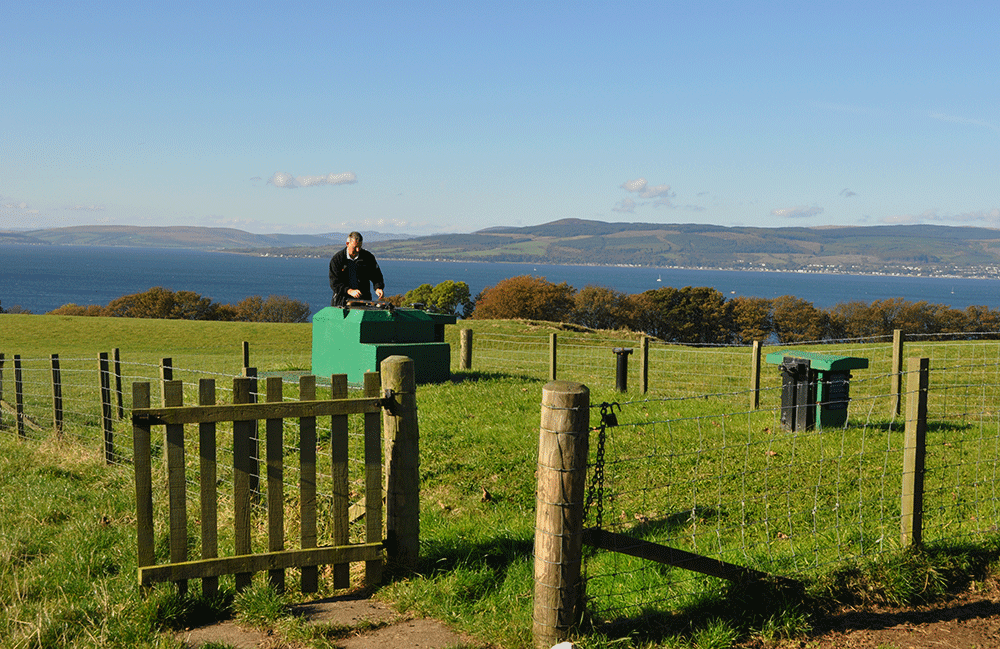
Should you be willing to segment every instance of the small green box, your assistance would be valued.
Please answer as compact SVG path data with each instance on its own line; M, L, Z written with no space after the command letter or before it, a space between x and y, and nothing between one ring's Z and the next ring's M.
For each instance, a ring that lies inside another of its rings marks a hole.
M847 410L850 399L849 390L850 370L868 368L869 360L864 358L788 350L768 353L764 360L770 364L779 365L783 370L782 421L794 430L793 421L815 421L816 427L843 427L847 421ZM819 405L818 416L792 417L789 413L804 404L797 391L815 387L815 398L810 394L804 407L815 409ZM801 364L803 360L809 369L809 377L792 378L785 370L793 363Z
M450 375L450 345L444 342L444 325L456 323L455 315L433 314L414 309L352 308L326 307L313 316L312 356L312 373L320 377L346 373L349 383L359 384L363 382L365 373L378 371L380 363L391 355L402 355L413 359L417 382L437 382L447 380Z

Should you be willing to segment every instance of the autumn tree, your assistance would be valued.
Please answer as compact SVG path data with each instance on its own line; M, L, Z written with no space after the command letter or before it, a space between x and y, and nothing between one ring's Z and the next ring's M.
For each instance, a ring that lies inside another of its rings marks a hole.
M731 306L735 341L740 344L750 344L754 341L765 341L770 337L773 331L772 301L766 298L742 296L738 296L729 301Z
M226 305L220 309L220 319L229 319L248 322L307 322L310 312L309 304L281 295L270 295L266 300L256 295L248 297L234 305Z
M627 326L625 304L627 295L609 288L592 285L588 285L574 295L574 308L570 317L571 322L595 329L614 329Z
M183 311L177 304L176 295L171 291L162 287L154 287L144 292L122 296L111 301L105 309L105 315L113 317L156 318L178 318Z
M817 309L811 302L788 295L776 298L772 302L772 316L775 335L781 343L813 341L818 341L831 337L831 313Z
M731 310L721 292L711 287L685 287L680 290L669 286L647 292L655 305L658 318L654 335L667 341L677 342L717 344L729 342L732 337L732 327Z
M456 314L461 310L463 317L470 317L474 304L471 298L470 290L466 282L446 280L433 287L428 283L423 284L405 294L400 302L404 305L422 304L429 310L441 313Z
M68 303L48 312L48 315L57 315L86 316L95 317L104 315L105 307L98 305L78 305L74 303Z
M555 284L547 281L544 277L538 278L527 275L523 275L502 280L492 287L487 288L477 297L473 319L529 319L562 322L567 320L574 306L574 289L566 283Z

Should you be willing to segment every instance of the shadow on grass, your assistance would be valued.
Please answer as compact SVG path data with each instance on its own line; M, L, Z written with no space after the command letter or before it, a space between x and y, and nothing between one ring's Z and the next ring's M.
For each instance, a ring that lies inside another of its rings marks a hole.
M504 575L512 564L525 561L533 555L533 540L517 538L510 535L500 535L495 537L482 539L474 542L466 541L433 541L421 547L419 560L413 572L427 577L431 577L463 568L481 568L486 569L498 576ZM408 574L396 567L389 565L387 569L387 576L391 578Z
M543 384L544 380L532 375L506 372L466 370L456 372L452 372L447 382L455 384L508 379L539 382Z
M657 610L652 604L638 614L608 619L585 619L581 631L611 639L629 638L633 644L656 643L676 637L689 638L722 621L741 638L764 635L769 632L788 638L812 637L849 622L850 628L879 629L909 621L918 623L989 616L1000 612L995 603L946 605L958 594L968 590L973 583L995 575L1000 555L1000 540L990 540L979 546L968 544L946 544L874 558L865 564L840 568L801 587L780 582L724 583L719 590L706 593L690 604L670 609L662 602ZM923 613L906 609L936 603L946 604ZM895 606L896 610L873 613L867 609Z

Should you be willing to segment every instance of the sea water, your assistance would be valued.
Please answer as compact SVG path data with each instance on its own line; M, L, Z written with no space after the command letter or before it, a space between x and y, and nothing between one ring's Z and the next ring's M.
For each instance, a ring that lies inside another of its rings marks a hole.
M7 309L16 305L35 313L45 313L66 304L105 305L119 296L142 292L158 286L175 291L192 291L219 303L235 303L249 296L283 295L309 304L313 313L329 304L328 258L269 257L178 249L36 245L0 245L0 306ZM467 282L473 296L504 279L527 274L580 289L592 284L631 294L664 287L706 286L715 288L728 299L738 296L774 297L792 295L825 309L842 302L902 298L912 302L925 301L961 309L971 305L1000 308L1000 279L908 277L776 272L673 269L645 267L427 261L403 261L380 259L388 295L404 293L422 284L434 285L447 280Z

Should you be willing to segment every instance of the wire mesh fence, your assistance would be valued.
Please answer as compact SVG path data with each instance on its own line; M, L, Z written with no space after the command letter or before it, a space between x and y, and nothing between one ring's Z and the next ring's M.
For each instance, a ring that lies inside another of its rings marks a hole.
M762 382L759 409L742 407L750 400L746 392L689 397L632 399L615 404L617 426L603 426L603 499L589 509L586 527L600 520L606 530L780 576L813 576L902 548L905 415L895 414L890 342L871 342L807 347L811 350L870 358L869 369L855 372L850 387L850 414L845 426L790 431L781 422L782 390L775 376ZM929 358L922 534L924 544L975 544L1000 527L1000 510L996 482L1000 453L1000 345L994 340L953 341L923 337L906 344L905 356ZM694 602L706 592L725 588L722 579L617 553L589 549L585 561L587 606L596 621L621 620ZM605 421L595 409L608 403L595 405L592 421ZM904 400L917 398L907 391Z
M56 436L61 442L96 451L109 443L103 420L99 358L58 358L58 383L54 380L52 356L23 358L6 355L0 367L0 432L36 441ZM165 370L172 379L183 382L183 405L198 405L200 382L210 379L214 384L215 404L233 404L233 378L245 374L238 357L234 354L233 373L209 371L163 363L122 361L118 362L119 381L111 380L111 444L108 462L127 464L132 460L131 434L132 383L150 383L152 403L163 403L162 379ZM224 553L233 551L232 501L234 468L232 423L218 425L217 470L220 519L219 550ZM317 532L320 540L333 538L331 469L332 458L330 417L317 425ZM283 480L289 538L298 537L299 437L298 420L282 421L284 467ZM364 492L364 424L356 418L348 418L348 468L352 502ZM197 430L185 435L186 485L190 521L197 521L200 489ZM155 492L164 493L167 481L163 433L159 431L153 442ZM255 422L252 462L264 472L264 422ZM297 377L305 372L275 372L289 375L282 383L283 400L300 399ZM256 505L262 512L267 500L267 480L257 481ZM261 375L250 395L254 401L264 401L268 398ZM360 542L365 534L363 521L350 525L350 542ZM331 398L330 377L318 381L317 399ZM348 396L359 396L363 386L348 385ZM156 501L156 517L163 517L167 503ZM60 416L58 421L55 412L56 392L60 398ZM262 527L254 532L263 535ZM261 535L256 542L264 543Z

